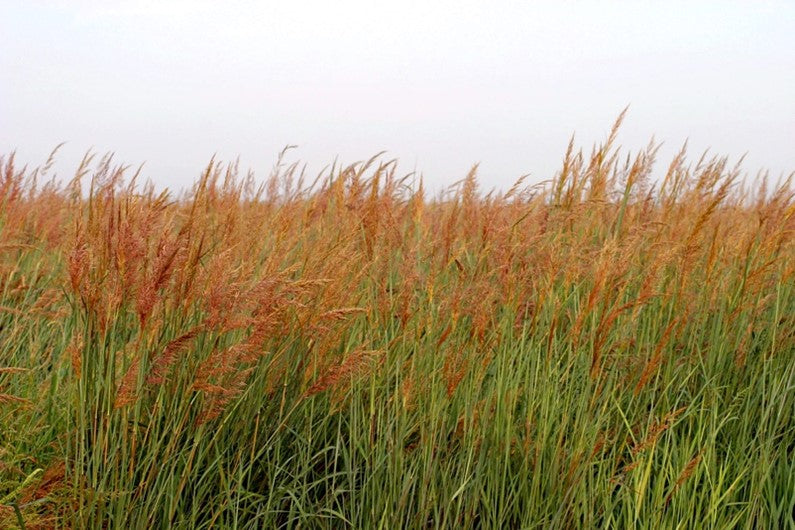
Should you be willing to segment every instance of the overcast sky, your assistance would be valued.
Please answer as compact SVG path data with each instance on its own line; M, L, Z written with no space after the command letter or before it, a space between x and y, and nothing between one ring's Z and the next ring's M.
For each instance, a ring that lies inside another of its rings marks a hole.
M214 153L227 160L240 156L243 165L265 175L284 144L298 144L291 157L306 160L314 173L336 156L348 163L387 149L407 173L416 168L433 187L461 179L474 162L480 162L483 187L504 187L526 172L537 182L554 175L572 132L585 147L603 138L620 110L631 105L620 142L632 150L646 144L652 135L665 142L662 163L688 138L694 158L705 148L736 158L748 151L745 167L750 173L766 167L774 177L795 170L795 2L670 1L584 2L352 1L206 2L201 0L136 2L0 1L0 153L16 149L22 161L41 162L56 143L67 141L58 168L73 169L84 150L115 151L120 162L145 163L145 175L170 188L189 185Z

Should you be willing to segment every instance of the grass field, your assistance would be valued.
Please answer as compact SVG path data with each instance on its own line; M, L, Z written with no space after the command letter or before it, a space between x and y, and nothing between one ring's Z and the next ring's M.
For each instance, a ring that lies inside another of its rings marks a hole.
M432 196L383 157L328 169L319 179L302 178L299 166L280 164L262 185L230 165L211 162L189 193L159 194L109 158L86 158L72 182L47 181L50 162L34 172L3 156L0 181L0 528L795 528L795 205L791 184L745 180L741 169L720 158L691 159L683 152L670 163L655 164L656 145L628 158L615 144L617 126L604 144L583 153L572 145L555 180L490 193L479 189L475 171L442 195Z

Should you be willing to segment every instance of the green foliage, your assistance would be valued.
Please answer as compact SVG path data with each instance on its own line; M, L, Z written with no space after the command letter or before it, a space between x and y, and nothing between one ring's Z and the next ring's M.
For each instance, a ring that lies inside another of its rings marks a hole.
M547 187L516 187L505 194L480 194L473 173L447 196L431 200L378 159L334 170L313 187L304 186L294 167L279 166L265 187L236 176L236 169L212 163L191 192L179 198L123 183L123 170L102 159L91 173L86 159L77 176L93 175L87 197L79 193L79 182L33 190L27 174L5 158L0 212L0 527L50 528L795 528L795 218L788 180L773 191L742 192L735 184L739 175L718 158L690 168L678 156L655 192L649 178L655 145L622 166L613 145L616 131L589 159L569 150L561 174Z

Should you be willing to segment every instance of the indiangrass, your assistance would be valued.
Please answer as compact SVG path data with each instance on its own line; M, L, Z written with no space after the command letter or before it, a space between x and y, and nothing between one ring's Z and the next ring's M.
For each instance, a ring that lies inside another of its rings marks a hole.
M428 197L419 179L398 173L397 163L377 157L349 166L335 166L314 180L281 160L265 183L213 160L189 193L158 193L110 157L87 156L69 184L48 177L53 158L36 171L18 167L12 155L0 158L0 527L66 528L795 528L795 206L791 182L748 181L725 158L703 158L691 164L682 150L659 179L651 179L658 145L627 157L615 143L620 119L605 142L586 155L571 144L555 179L531 187L520 181L507 192L480 192L475 171L441 195Z

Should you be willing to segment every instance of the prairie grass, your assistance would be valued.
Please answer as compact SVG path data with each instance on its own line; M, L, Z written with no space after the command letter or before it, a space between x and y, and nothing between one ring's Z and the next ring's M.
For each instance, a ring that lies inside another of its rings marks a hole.
M112 159L87 156L69 183L46 180L52 159L36 171L19 167L11 154L0 161L0 527L69 528L795 528L795 204L790 178L776 184L748 180L724 158L676 156L661 179L652 180L657 144L629 157L616 146L617 123L605 143L586 154L571 145L555 178L532 186L520 181L507 192L481 192L475 170L444 193L431 198L417 177L400 175L396 162L377 157L349 166L334 166L314 180L280 161L264 183L214 159L187 193L158 193Z

